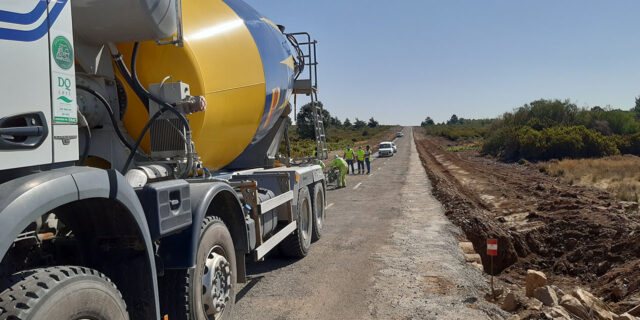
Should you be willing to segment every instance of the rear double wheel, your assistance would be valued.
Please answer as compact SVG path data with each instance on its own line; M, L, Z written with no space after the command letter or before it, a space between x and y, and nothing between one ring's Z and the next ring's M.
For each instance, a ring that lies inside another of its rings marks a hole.
M297 222L297 227L295 231L284 240L280 245L280 250L285 256L297 258L301 258L306 256L310 248L313 230L313 204L309 193L309 189L305 187L300 189L298 196L296 210L294 215Z
M235 302L235 292L237 280L235 255L232 238L225 224L217 217L207 217L203 222L200 241L197 253L196 267L188 271L167 271L163 280L161 293L164 306L163 314L168 314L170 319L211 320L232 319L232 313ZM184 299L171 299L176 296L176 290L180 290L177 296Z

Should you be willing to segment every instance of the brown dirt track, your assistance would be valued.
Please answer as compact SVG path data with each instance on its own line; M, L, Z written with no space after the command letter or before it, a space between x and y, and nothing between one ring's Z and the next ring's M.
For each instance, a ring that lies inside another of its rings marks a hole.
M523 286L527 268L541 270L547 274L549 281L563 289L570 289L577 285L588 289L609 303L614 311L623 312L640 303L640 215L637 208L612 199L611 194L591 188L571 186L541 172L534 166L503 163L483 157L477 151L446 152L445 148L455 143L441 138L427 137L415 129L415 138L422 162L434 186L434 194L442 203L450 220L461 227L469 241L473 242L475 250L481 255L485 271L489 272L489 261L486 255L486 239L490 237L498 238L500 255L494 262L494 270L501 282L508 287Z

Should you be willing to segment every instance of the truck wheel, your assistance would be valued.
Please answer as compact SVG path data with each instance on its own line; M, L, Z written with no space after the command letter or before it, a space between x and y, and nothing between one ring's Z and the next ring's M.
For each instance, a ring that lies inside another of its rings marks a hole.
M286 256L298 258L304 257L307 255L311 242L313 226L313 208L308 188L305 187L300 189L298 197L297 210L295 215L297 223L297 229L282 242L280 246L281 252Z
M206 217L202 225L201 236L197 253L195 269L189 270L167 270L161 282L161 299L163 306L162 314L168 314L170 319L209 320L232 319L232 313L235 301L236 273L236 264L235 253L232 238L225 224L217 217ZM182 299L173 297L185 297Z
M22 271L13 275L9 280L9 287L0 292L0 319L95 319L124 320L129 319L125 302L117 288L104 274L92 269L73 266L60 266Z
M314 242L320 239L322 235L323 226L325 218L325 194L322 182L315 184L313 194L313 226L312 241Z

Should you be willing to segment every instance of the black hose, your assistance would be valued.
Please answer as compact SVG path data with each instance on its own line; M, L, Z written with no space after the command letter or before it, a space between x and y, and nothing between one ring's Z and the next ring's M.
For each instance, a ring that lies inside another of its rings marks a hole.
M145 126L138 137L134 145L135 149L137 150L144 136L149 129L151 125L165 110L161 109L154 114L146 124ZM136 153L132 152L131 152L128 157L122 170L120 171L125 174L127 170L133 159Z
M134 146L133 150L137 150L144 136L149 129L151 125L160 115L166 111L170 111L176 115L183 125L188 137L191 135L190 126L186 117L167 102L157 97L146 90L139 81L136 72L136 63L139 46L139 42L135 42L133 50L131 64L133 73L130 73L124 62L120 53L112 55L116 64L116 67L127 83L133 90L141 101L145 104L145 106L149 111L149 100L152 100L160 105L161 109L154 114L147 123L138 138ZM186 178L190 173L193 165L192 152L192 148L190 139L184 139L187 146L187 166L184 171L179 177ZM132 152L129 156L122 171L124 173L133 160L135 152Z
M136 149L135 149L130 145L120 130L118 125L118 121L115 116L114 112L112 108L108 102L101 94L94 90L89 87L83 85L77 84L76 88L84 91L92 95L98 99L102 104L106 108L110 118L111 122L118 137L125 146L134 154Z
M144 95L148 99L153 101L164 107L168 107L168 110L176 115L182 123L186 131L190 131L190 126L188 121L186 117L181 113L174 108L168 103L162 99L152 94L146 90L139 81L136 72L136 64L139 46L139 42L136 42L133 48L131 61L132 73L131 71L132 82ZM141 96L141 100L143 99ZM189 143L188 141L185 143Z
M119 53L116 55L112 55L116 65L116 67L128 85L140 99L148 112L149 109L149 103L148 98L145 97L144 93L142 93L134 83L129 71L124 63L122 55Z

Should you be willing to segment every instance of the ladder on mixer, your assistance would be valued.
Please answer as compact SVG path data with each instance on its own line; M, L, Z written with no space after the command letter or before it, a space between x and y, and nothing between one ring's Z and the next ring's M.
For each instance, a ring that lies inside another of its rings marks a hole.
M294 95L303 94L310 97L313 114L314 130L315 134L316 146L318 151L316 157L321 160L328 159L328 147L327 149L325 126L323 116L323 106L318 102L317 93L318 89L317 84L317 66L316 49L317 41L311 39L311 36L304 31L299 33L288 33L287 37L295 49L297 54L296 73L297 73L294 84Z

